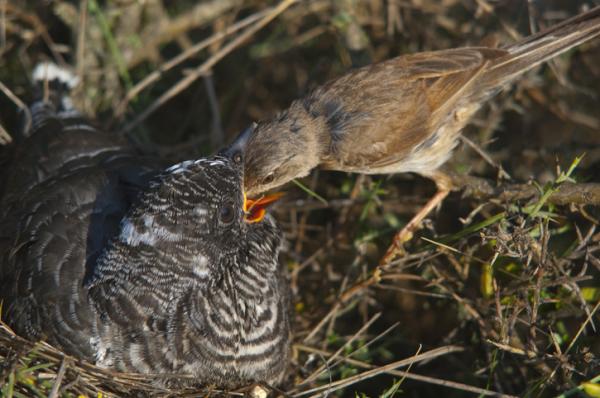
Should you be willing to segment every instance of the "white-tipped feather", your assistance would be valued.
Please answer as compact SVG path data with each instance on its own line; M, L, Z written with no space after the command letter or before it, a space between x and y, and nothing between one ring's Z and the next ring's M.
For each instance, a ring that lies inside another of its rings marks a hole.
M71 71L54 63L45 61L47 62L41 62L36 65L32 73L32 78L34 82L40 82L57 80L71 89L75 87L79 83L80 79Z

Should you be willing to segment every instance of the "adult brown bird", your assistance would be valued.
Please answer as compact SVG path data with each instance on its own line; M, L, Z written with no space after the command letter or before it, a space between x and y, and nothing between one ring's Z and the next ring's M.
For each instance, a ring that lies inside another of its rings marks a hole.
M451 187L450 181L438 168L449 159L462 130L482 104L526 71L600 34L600 6L586 12L504 48L470 47L405 55L355 70L316 89L303 98L293 102L288 109L271 119L260 122L242 132L225 152L232 157L245 160L245 192L251 197L308 174L313 168L320 166L325 169L370 174L412 172L434 179L439 191L395 237L381 263L387 263L395 257L403 242L407 241L423 219L444 199Z

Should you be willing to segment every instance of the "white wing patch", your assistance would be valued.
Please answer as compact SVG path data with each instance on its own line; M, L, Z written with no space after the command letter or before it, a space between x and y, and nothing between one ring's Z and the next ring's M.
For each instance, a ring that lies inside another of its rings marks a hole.
M177 241L181 238L178 234L172 232L163 227L154 225L154 217L150 215L143 215L142 218L146 231L140 232L129 218L124 218L121 224L121 233L119 238L122 242L134 247L140 244L145 244L151 246L160 241L168 241L172 242Z
M225 166L225 161L221 159L210 159L203 158L195 160L187 160L174 165L166 169L166 173L175 174L181 173L187 170L190 166L195 165L202 164L206 164L211 167L218 166Z
M187 160L180 163L174 165L166 169L166 173L167 172L171 174L178 174L183 172L187 170L190 166L194 164L194 161L190 160Z
M209 277L210 271L208 267L208 258L201 254L196 254L191 258L191 262L192 268L194 275L201 279L206 279Z

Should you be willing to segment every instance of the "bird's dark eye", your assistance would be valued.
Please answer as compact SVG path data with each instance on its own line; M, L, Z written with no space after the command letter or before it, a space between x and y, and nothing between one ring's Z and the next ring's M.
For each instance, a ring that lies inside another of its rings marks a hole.
M274 180L274 175L273 173L269 173L263 180L264 185L265 184L269 184L273 182Z
M221 223L227 225L234 221L235 213L234 204L231 202L226 202L220 209L219 214L219 218Z

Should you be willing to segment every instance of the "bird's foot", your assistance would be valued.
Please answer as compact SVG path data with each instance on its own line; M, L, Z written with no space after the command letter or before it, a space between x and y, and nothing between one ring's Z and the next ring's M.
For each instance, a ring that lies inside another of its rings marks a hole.
M405 255L404 244L412 239L414 232L419 229L422 222L436 207L440 205L443 200L451 190L453 186L451 178L441 172L430 173L429 177L433 179L437 185L438 191L419 211L406 225L405 227L394 236L392 243L384 256L379 263L380 266L386 266L398 257Z
M404 244L410 241L413 237L413 233L412 228L405 227L395 235L393 240L386 252L386 253L380 261L380 266L384 266L390 263L399 257L406 255L406 251L404 247Z

